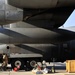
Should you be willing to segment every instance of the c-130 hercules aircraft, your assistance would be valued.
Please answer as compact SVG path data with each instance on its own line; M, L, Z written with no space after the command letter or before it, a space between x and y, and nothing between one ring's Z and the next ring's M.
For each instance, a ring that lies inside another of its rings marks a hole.
M9 54L9 60L10 58L9 64L10 62L13 69L14 67L15 66L20 65L22 69L29 61L29 66L26 68L33 66L32 63L34 63L34 61L38 61L45 60L50 62L53 57L56 58L56 61L65 61L67 59L74 59L74 50L73 52L69 51L65 51L64 47L62 43L65 43L65 41L68 46L67 41L74 40L75 38L75 30L73 28L61 29L58 27L62 26L74 9L75 7L75 0L0 0L0 25L5 25L5 27L8 23L10 26L10 28L0 28L0 43L4 45L0 45L1 50L5 50L3 51ZM22 53L22 55L12 55L12 52L18 53ZM70 57L71 53L73 56ZM19 21L23 21L24 22L19 22ZM67 49L69 48L67 45ZM64 58L63 56L64 54ZM70 36L72 37L69 37Z

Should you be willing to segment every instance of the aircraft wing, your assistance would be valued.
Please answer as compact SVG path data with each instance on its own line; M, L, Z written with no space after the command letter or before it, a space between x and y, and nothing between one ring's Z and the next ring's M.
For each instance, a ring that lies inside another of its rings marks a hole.
M58 7L71 6L75 6L75 0L7 0L8 4L9 4L16 7L21 8L28 8L35 9L39 9L52 8Z
M66 0L68 1L64 0L8 0L8 4L9 4L16 7L23 9L24 9L24 17L23 21L24 21L31 24L36 26L39 27L47 28L48 29L53 28L57 28L62 25L64 24L64 23L72 12L74 10L75 6L75 0Z

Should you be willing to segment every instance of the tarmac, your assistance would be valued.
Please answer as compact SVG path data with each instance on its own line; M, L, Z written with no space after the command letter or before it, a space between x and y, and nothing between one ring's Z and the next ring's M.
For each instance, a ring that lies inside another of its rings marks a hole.
M30 72L19 72L9 71L7 72L0 72L0 75L37 75L33 73L29 71ZM42 75L75 75L75 73L50 73L48 74L39 74Z
M55 64L55 73L42 74L39 75L75 75L75 73L70 73L66 72L66 65L67 64L58 62L56 63ZM6 71L0 71L0 75L37 75L35 74L34 73L30 71L20 70L15 72L15 71L9 69ZM49 63L51 64L47 63L49 69L51 69L51 68L53 65L53 63ZM7 66L10 67L10 65Z

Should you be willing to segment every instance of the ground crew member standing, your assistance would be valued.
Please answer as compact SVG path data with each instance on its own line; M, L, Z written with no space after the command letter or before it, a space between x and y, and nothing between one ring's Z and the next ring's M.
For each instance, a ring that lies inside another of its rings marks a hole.
M7 54L3 54L3 58L2 69L4 71L6 71L7 66L8 62L8 58Z

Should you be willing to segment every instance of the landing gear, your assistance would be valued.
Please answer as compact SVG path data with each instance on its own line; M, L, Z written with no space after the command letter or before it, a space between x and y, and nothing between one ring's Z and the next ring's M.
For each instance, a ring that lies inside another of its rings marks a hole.
M14 67L20 66L20 69L24 69L24 61L20 59L14 59L11 64L11 65L14 70Z
M37 62L34 60L30 60L32 61L27 61L26 67L28 72L29 71L32 70Z
M35 63L36 65L39 60L38 58L37 60L35 59L30 60L32 59L12 59L11 62L12 60L11 65L11 66L13 70L15 66L16 67L20 66L21 71L22 70L29 71L33 69L35 65Z

